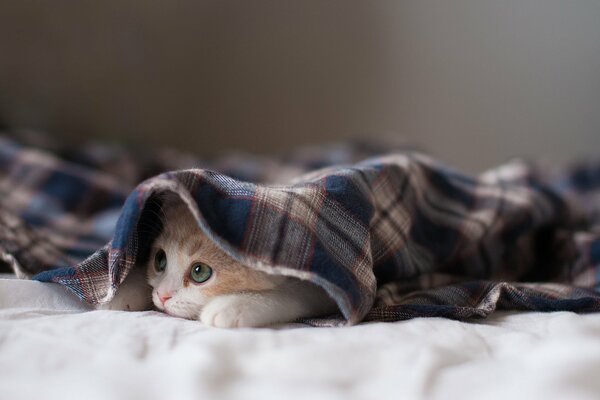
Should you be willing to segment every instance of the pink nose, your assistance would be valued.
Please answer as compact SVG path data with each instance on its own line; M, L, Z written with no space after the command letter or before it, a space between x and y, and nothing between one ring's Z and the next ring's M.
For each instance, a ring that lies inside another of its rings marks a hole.
M159 294L159 298L162 304L164 305L172 296L169 294Z

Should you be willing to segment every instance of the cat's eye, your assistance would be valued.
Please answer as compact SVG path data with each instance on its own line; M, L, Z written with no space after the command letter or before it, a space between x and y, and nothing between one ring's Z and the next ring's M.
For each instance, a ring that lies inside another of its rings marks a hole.
M212 275L212 268L206 264L202 263L194 263L191 268L190 275L191 279L197 283L202 283L207 281Z
M156 253L154 259L154 266L156 271L158 272L162 272L166 269L167 265L167 260L166 253L161 249L159 249Z

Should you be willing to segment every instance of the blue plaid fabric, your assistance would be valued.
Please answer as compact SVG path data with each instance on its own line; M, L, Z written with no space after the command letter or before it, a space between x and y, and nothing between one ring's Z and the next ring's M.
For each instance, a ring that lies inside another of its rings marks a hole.
M109 169L111 162L103 163L88 155L86 165L25 147L5 137L0 143L0 175L3 200L0 210L0 257L22 277L63 284L88 303L96 304L109 301L154 238L139 226L161 226L151 209L164 192L174 192L186 201L203 231L230 255L251 268L307 279L324 288L339 305L340 316L304 321L316 325L354 324L366 320L392 321L416 317L437 316L459 319L485 316L496 309L600 311L599 279L600 265L600 164L581 165L561 174L542 174L519 160L472 178L417 152L405 151L355 161L381 149L362 146L341 146L313 151L312 156L267 159L239 158L212 161L213 168L182 169L150 177L132 189L122 176ZM124 156L137 171L129 177L143 176L141 162ZM186 162L200 166L211 165L191 157ZM290 179L293 175L314 167L318 169ZM160 170L164 163L146 170Z

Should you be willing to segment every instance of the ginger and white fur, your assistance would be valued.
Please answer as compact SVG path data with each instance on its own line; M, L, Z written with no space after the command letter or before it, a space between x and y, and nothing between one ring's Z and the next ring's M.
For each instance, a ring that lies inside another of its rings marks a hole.
M179 199L167 198L162 207L163 231L153 243L147 265L136 266L128 276L112 301L100 308L107 309L138 310L147 309L150 304L150 285L152 302L156 308L168 314L189 319L197 319L207 325L224 328L255 327L287 322L303 317L314 317L333 313L337 311L335 303L322 289L311 283L299 279L270 274L252 269L239 263L222 250L202 232L187 206ZM196 283L190 277L191 266L198 261L211 266L213 274L205 283ZM154 268L154 256L161 249L166 253L167 267L162 273Z

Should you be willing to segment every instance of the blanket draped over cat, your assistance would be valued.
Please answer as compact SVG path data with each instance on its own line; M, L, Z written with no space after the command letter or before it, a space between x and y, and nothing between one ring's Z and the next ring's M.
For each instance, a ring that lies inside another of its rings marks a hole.
M138 226L161 225L152 208L158 193L169 191L177 194L186 202L204 232L227 253L249 267L309 280L325 289L339 306L340 315L304 321L316 325L354 324L367 320L392 321L416 317L439 316L458 319L484 317L496 309L591 312L600 310L600 163L585 163L549 176L518 160L472 178L425 155L407 150L380 155L377 146L343 145L317 150L310 156L264 159L244 158L204 163L186 157L190 165L214 168L181 169L148 178L132 190L131 180L141 176L130 171L160 171L180 164L149 165L156 161L141 160L121 149L93 148L78 152L33 149L6 137L0 139L0 258L21 277L62 284L86 302L96 304L109 301L151 242L154 234ZM278 185L277 172L313 170Z

